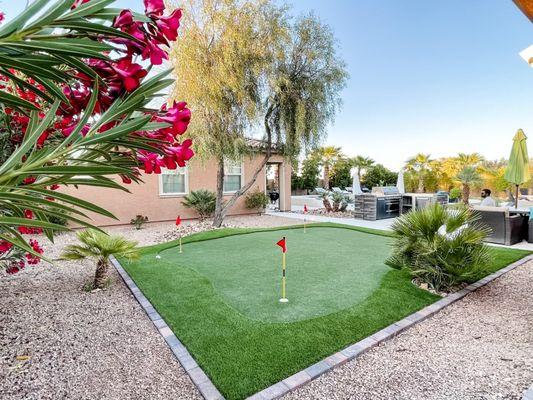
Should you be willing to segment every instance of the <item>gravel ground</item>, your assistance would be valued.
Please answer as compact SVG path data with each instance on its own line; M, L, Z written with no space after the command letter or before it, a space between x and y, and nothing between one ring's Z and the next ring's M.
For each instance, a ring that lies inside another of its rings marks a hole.
M520 399L523 392L533 381L533 261L514 270L391 340L371 350L357 359L321 377L283 398L287 400L298 399L373 399L398 399L421 400L459 399L464 400Z
M201 399L200 395L115 271L111 270L112 286L98 293L88 293L82 290L83 285L93 279L94 266L89 262L60 262L56 266L42 265L27 269L15 275L0 278L0 399ZM287 396L285 399L519 399L522 391L533 382L533 262L513 271L392 340ZM108 229L114 233L121 233L143 245L156 243L177 228L171 223L152 223L137 231L129 226ZM227 226L269 227L295 224L295 220L269 216L227 218ZM47 256L56 257L64 246L75 241L73 234L63 234L58 237L55 245L45 245ZM183 231L195 231L191 226L185 221Z
M114 269L110 273L113 284L106 290L94 293L84 292L83 285L92 280L95 266L88 261L78 262L60 262L54 266L43 264L27 268L14 276L0 276L0 381L0 396L1 400L18 399L201 399L198 392ZM107 229L114 233L120 233L144 245L159 242L164 235L177 229L172 223L152 223L137 231L130 226ZM295 224L294 220L268 216L227 218L227 225L236 226L265 227ZM41 239L47 255L52 258L58 257L64 245L75 242L75 235L69 233L57 236L55 245L47 244L45 239ZM184 226L191 224L185 221Z

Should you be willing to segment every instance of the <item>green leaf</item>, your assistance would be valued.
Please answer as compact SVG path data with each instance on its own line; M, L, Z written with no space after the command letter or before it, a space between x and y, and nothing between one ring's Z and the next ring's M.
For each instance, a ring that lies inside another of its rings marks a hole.
M68 75L50 66L42 67L36 64L13 58L7 57L0 55L0 66L14 69L22 72L29 76L39 76L50 79L54 81L62 82L66 82Z
M44 228L48 228L56 230L60 230L64 231L69 230L68 228L58 224L32 219L25 218L13 217L0 216L0 226L3 227L6 225L12 227L19 226L23 226Z
M21 30L25 23L38 13L48 2L50 0L36 0L34 2L15 18L0 28L0 38L5 37L17 30Z
M1 44L7 48L47 52L51 54L67 55L84 58L108 59L102 52L113 50L113 47L100 43L89 46L82 40L57 38L52 41L44 40L20 41L6 41Z
M93 0L81 5L64 16L61 20L67 20L80 18L84 17L89 16L100 11L110 4L114 3L115 0Z
M122 9L116 8L105 8L93 14L92 13L91 18L95 18L104 20L111 21L119 15ZM131 11L136 21L145 22L152 22L152 20L144 14L139 13Z
M54 99L44 92L39 89L34 85L30 84L25 80L18 77L7 70L2 68L1 73L6 76L17 84L17 85L34 93L46 101L52 103Z
M129 171L128 169L114 166L65 166L62 165L58 166L47 166L38 168L34 168L24 172L31 175L37 175L41 174L46 175L72 175L76 176L93 175L110 175L124 173Z
M145 126L150 120L152 116L146 116L142 117L139 117L127 122L121 124L102 133L96 134L91 137L86 137L86 139L80 143L84 145L89 145L104 142L110 141L114 139L120 138L127 135L132 132L136 132Z
M0 191L0 202L5 206L9 207L9 202L14 202L22 207L27 208L28 205L33 203L55 208L63 210L69 213L74 213L86 217L88 216L82 212L78 210L60 203L56 203L41 197L27 195L9 192L1 193Z
M0 175L2 175L13 168L20 163L23 157L31 148L44 131L50 126L51 122L55 117L56 112L60 104L59 100L56 100L38 126L34 129L27 129L23 142L7 160L0 167Z
M73 205L96 213L102 215L115 219L117 219L113 214L106 210L90 202L62 193L45 189L36 188L30 187L22 187L18 189L28 192L32 193L36 193L62 201Z
M39 28L48 24L52 22L60 16L70 9L73 3L73 0L58 0L55 4L48 8L47 12L39 18L31 23L25 30L29 30L33 28Z
M39 108L33 104L19 97L3 91L0 91L0 103L6 105L4 106L16 108L27 114L27 110L39 110Z
M137 42L139 40L129 34L115 28L96 23L88 22L85 20L70 20L67 22L57 21L49 25L51 26L60 27L64 29L69 29L74 31L91 33L95 33L101 35L106 35L110 37L120 37L128 39Z

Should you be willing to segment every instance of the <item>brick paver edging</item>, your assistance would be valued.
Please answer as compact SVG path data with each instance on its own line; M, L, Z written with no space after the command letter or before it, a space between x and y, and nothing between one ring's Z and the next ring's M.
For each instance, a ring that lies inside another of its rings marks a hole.
M401 332L422 321L504 274L533 259L533 255L529 255L476 282L398 321L360 341L267 388L249 397L248 400L272 400L277 399L331 370L355 358L378 344L390 339ZM116 259L112 256L111 261L137 300L146 312L192 380L206 400L223 400L224 398L207 376L197 364L190 354L174 334ZM533 400L533 386L524 395L524 400Z
M114 266L125 283L164 339L181 365L189 376L202 395L207 400L224 400L224 398L209 378L198 365L186 348L174 334L170 328L137 286L115 257L111 257L111 261Z
M533 400L533 384L525 391L524 391L523 395L522 400Z

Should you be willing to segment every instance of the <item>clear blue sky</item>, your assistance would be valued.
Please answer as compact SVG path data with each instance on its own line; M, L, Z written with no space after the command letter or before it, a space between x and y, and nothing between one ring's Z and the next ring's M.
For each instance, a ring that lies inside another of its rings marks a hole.
M458 152L479 152L492 159L507 157L511 147L511 139L518 128L522 128L533 140L533 71L517 54L533 43L533 26L510 0L448 0L443 2L415 0L333 0L329 1L307 0L289 0L295 14L312 10L334 29L341 54L347 63L351 78L342 95L344 105L329 133L327 143L341 146L348 155L364 154L392 168L398 168L410 156L417 152L428 152L434 157L454 155ZM25 3L3 0L0 5L9 17ZM116 5L141 10L142 0L119 0Z

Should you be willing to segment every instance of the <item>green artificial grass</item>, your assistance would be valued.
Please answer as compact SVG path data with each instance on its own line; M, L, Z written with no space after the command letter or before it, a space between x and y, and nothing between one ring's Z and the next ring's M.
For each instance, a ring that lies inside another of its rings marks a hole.
M437 297L412 285L409 273L388 268L383 264L389 253L390 233L334 224L313 224L304 235L301 227L269 229L226 229L201 233L183 239L185 253L179 254L175 242L144 248L139 262L123 265L139 287L227 399L242 399L303 369L343 348L436 301ZM286 235L288 245L287 264L289 304L278 304L281 253L274 242ZM489 267L493 272L525 256L528 252L493 247L494 263ZM162 258L157 262L155 256L159 253Z

